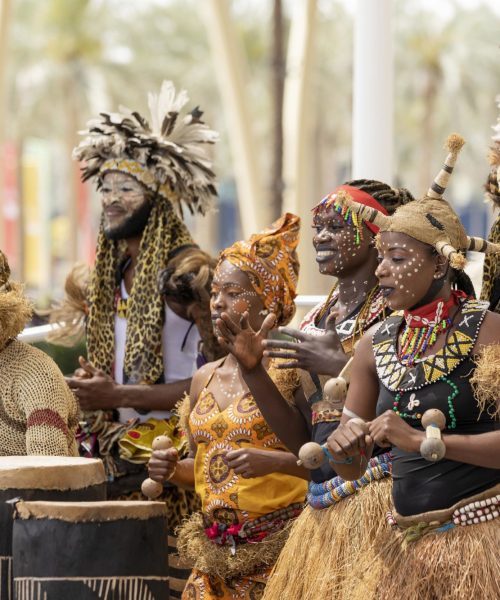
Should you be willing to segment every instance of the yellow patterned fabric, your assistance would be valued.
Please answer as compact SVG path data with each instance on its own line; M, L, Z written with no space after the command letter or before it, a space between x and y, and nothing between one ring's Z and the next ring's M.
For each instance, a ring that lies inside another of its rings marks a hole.
M223 251L220 257L220 261L226 260L247 274L256 292L263 300L266 308L277 316L278 325L288 324L295 312L295 299L299 268L299 262L296 251L299 240L300 218L290 213L285 213L282 217L273 223L270 227L259 233L251 236L248 241L239 241Z
M226 464L225 455L228 451L248 447L279 451L286 451L286 447L273 432L265 421L252 396L248 394L232 402L225 410L221 411L212 393L205 388L202 392L189 418L191 435L197 444L197 451L195 461L195 489L201 498L203 514L210 520L227 523L241 523L304 500L307 484L303 479L278 473L272 473L261 477L245 478L233 472Z
M161 419L151 418L128 429L124 435L118 442L121 458L133 463L144 464L148 462L152 454L152 445L155 438L159 436L168 436L172 442L173 446L178 451L179 456L183 456L187 453L188 445L188 441L186 435L179 429L179 417L174 414L168 419Z
M182 600L260 600L263 596L266 584L270 575L271 567L251 577L243 577L225 581L218 577L211 577L200 572L195 569L193 570L182 595Z
M307 488L305 480L280 473L272 473L261 477L245 478L238 475L226 465L225 453L239 448L250 447L276 451L286 451L285 447L266 423L252 396L247 394L235 400L224 410L220 410L212 393L205 386L189 418L190 432L197 445L195 461L195 488L201 499L203 515L206 521L230 524L248 522L273 511L303 502ZM194 569L183 594L185 600L239 599L248 600L261 598L272 567L266 566L249 575L224 580L220 577ZM275 371L270 368L270 376L275 378Z

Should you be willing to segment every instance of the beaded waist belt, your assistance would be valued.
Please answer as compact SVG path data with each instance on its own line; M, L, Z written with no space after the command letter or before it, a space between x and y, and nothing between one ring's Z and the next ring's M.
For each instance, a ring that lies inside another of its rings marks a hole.
M394 529L403 533L403 545L413 542L430 533L442 533L457 527L485 523L497 519L500 515L500 485L470 498L464 499L448 509L430 512L404 518L394 511L389 511L386 515L387 523Z
M391 475L392 469L392 457L390 452L371 458L364 474L360 479L353 481L347 481L338 476L325 482L320 483L310 482L307 497L308 503L315 509L323 509L339 502L343 499L354 494L361 488L365 487L374 480L381 480Z
M294 503L285 508L268 513L256 519L242 523L226 524L218 522L205 523L204 531L207 537L214 543L218 545L225 545L235 548L236 545L250 543L256 543L261 541L269 535L283 529L290 520L299 516L304 507L303 503Z
M313 426L319 423L340 422L342 415L342 411L332 407L331 403L323 400L319 401L320 402L315 402L312 406L312 424Z

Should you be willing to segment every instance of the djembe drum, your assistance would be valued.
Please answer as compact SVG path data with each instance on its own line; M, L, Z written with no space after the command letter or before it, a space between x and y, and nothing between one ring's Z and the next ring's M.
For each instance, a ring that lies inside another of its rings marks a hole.
M0 456L0 600L12 600L12 506L8 501L18 497L27 500L44 500L79 501L106 500L106 478L102 461L94 459L74 457L46 456Z
M20 502L16 503L13 538L14 598L18 600L164 600L169 597L167 537L167 513L165 504L160 502L122 501L94 502Z

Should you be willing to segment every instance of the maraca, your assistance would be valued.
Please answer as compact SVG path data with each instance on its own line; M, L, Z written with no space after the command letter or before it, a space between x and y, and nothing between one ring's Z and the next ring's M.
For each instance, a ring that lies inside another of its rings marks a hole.
M343 406L347 393L347 387L350 380L350 372L353 360L353 355L351 357L340 372L338 376L333 378L328 379L323 388L323 398L335 408L341 410ZM352 351L354 351L358 343L356 342Z
M428 409L423 415L421 421L426 433L426 439L421 442L420 449L420 453L424 459L433 462L441 460L444 456L447 448L441 438L441 432L446 426L446 419L444 414L438 409Z
M333 463L337 463L331 456L326 443L321 445L315 442L308 442L301 447L298 454L299 459L296 464L299 466L303 466L310 470L318 469L323 463L326 458ZM352 418L346 423L356 423L361 426L366 435L369 431L368 425L365 421L359 418ZM353 459L346 461L346 464L351 463ZM343 463L345 461L339 461Z
M163 490L163 484L147 477L143 482L141 486L141 491L148 499L152 500L160 496ZM167 435L162 435L155 438L152 443L152 450L167 450L173 446L172 441Z

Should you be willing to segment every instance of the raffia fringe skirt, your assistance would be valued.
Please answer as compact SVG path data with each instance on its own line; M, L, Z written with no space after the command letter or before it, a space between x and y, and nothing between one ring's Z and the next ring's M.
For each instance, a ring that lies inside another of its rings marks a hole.
M377 584L382 572L382 564L372 558L388 530L385 517L392 504L392 478L387 478L378 481L374 481L353 495L326 509L316 510L308 506L294 523L289 538L282 551L265 590L263 600L370 600L375 598ZM402 597L396 594L393 598Z
M376 591L377 600L387 600L397 598L408 600L491 600L500 598L500 518L482 523L455 527L441 532L431 530L415 541L406 542L408 527L416 528L424 522L435 523L448 521L449 517L442 519L443 510L414 517L395 518L398 523L403 522L406 529L397 532L388 528L375 560L378 564L382 561L383 567ZM500 493L500 485L489 492ZM468 503L471 499L460 502L455 506L460 506ZM491 497L491 493L485 493L482 497Z

